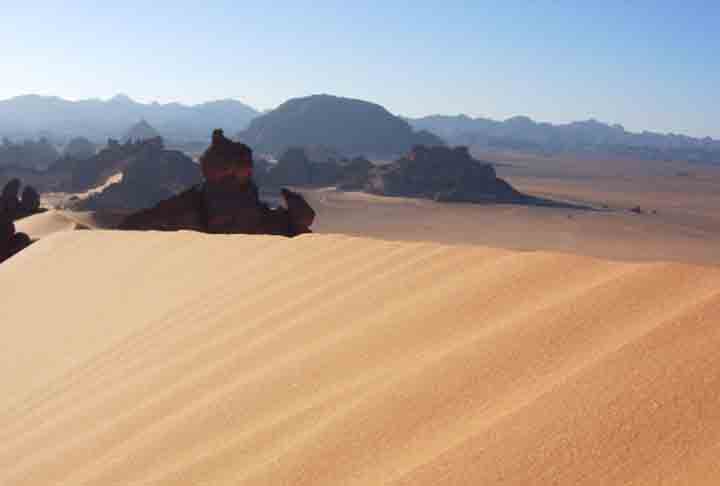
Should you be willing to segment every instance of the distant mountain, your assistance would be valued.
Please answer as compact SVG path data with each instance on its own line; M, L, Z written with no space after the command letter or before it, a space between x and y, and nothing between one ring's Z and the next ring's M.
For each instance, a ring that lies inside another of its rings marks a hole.
M644 131L640 133L627 132L620 124L609 125L593 119L563 124L540 123L522 115L501 121L484 118L472 118L465 115L452 116L434 115L416 119L406 119L414 128L432 132L454 145L466 145L483 149L516 150L548 154L593 152L621 156L663 160L684 160L713 163L720 163L720 141L709 138L696 138L675 134L666 134Z
M161 104L157 103L145 104L136 102L124 95L119 95L107 101L93 100L70 101L55 97L28 95L0 101L0 135L15 138L35 138L41 134L50 135L62 143L76 136L84 136L96 142L103 142L110 138L120 138L131 124L143 119L156 128L169 140L208 140L213 128L223 128L227 131L234 132L244 129L253 118L259 115L256 110L236 100L223 100L188 106L177 103Z
M327 95L314 95L308 97L292 99L284 103L274 110L254 119L248 129L238 134L239 139L261 152L279 154L291 147L321 146L333 148L345 155L363 154L368 155L387 156L405 153L415 145L440 145L444 143L440 138L427 132L416 132L405 120L393 115L380 105L364 101Z

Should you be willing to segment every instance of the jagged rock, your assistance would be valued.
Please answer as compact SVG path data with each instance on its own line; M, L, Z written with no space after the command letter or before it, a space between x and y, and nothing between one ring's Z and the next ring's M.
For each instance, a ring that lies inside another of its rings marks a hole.
M38 192L31 186L26 186L22 193L22 197L20 203L20 207L22 211L30 214L34 213L38 211L40 206L40 196Z

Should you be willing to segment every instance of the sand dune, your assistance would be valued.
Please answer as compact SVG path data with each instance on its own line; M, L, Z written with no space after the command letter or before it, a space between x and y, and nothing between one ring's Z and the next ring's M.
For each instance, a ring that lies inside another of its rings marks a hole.
M121 213L114 214L110 213L82 212L67 210L48 210L48 211L27 217L16 222L17 230L26 233L33 239L40 239L59 232L79 230L107 228L116 226L125 215Z
M6 485L305 485L681 484L708 485L720 483L720 269L674 263L624 263L556 253L503 250L484 247L385 241L334 235L310 235L291 240L262 237L92 231L56 233L0 266L2 342L0 360L0 484Z

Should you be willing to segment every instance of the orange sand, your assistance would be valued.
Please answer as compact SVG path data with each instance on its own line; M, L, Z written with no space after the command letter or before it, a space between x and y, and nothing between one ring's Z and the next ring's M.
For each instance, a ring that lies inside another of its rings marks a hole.
M425 243L393 242L334 235L309 235L292 240L264 237L87 231L58 233L46 238L0 266L0 326L0 485L493 485L497 484L580 485L720 484L720 269L674 263L622 263L571 255Z

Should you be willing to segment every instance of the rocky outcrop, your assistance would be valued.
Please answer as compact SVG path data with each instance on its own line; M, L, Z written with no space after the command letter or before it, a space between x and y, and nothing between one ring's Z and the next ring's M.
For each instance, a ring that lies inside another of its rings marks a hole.
M47 172L47 178L55 180L54 190L62 192L84 192L104 184L110 177L123 171L137 159L149 150L156 150L163 151L164 143L161 137L138 142L129 142L121 143L113 139L109 139L107 146L95 155L87 159L80 159L65 157L56 162Z
M21 197L19 197L20 191L22 184L19 179L12 179L5 185L0 194L0 213L5 218L12 221L31 215L40 211L40 194L31 186L25 186Z
M325 95L316 95L289 100L274 110L253 120L247 130L239 134L239 139L252 146L256 152L279 155L291 147L330 147L346 156L352 156L361 154L393 157L407 152L415 144L441 145L445 142L428 132L415 132L406 121L393 115L380 105L358 100Z
M495 170L491 164L475 160L470 155L466 147L451 148L440 146L430 147L416 146L408 155L391 164L377 167L372 170L365 188L367 192L382 195L428 198L440 201L475 202L513 202L523 196L502 179L497 178Z
M125 160L122 169L122 180L109 186L99 193L76 203L76 208L86 210L109 209L113 210L126 209L135 210L150 207L177 194L201 181L200 167L182 152L164 149L160 139L154 139L140 144L132 144L136 149L133 154Z
M19 179L13 179L6 184L0 194L0 262L4 261L30 244L31 240L26 234L16 232L14 221L30 215L39 212L40 197L36 190L29 186L25 187L22 193L22 198L17 198L22 184Z

